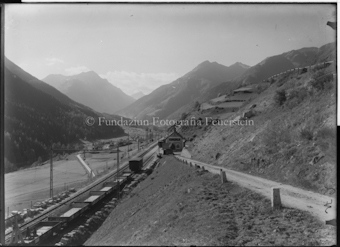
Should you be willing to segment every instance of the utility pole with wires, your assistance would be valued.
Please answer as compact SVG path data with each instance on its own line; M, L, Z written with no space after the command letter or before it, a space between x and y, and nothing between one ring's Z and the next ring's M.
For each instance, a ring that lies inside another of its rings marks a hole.
M50 198L53 198L53 148L51 145L51 149L50 164Z
M128 159L129 157L129 132L128 134L128 151L127 149Z
M120 194L120 188L119 177L118 172L119 174L119 144L117 141L117 200L119 200Z

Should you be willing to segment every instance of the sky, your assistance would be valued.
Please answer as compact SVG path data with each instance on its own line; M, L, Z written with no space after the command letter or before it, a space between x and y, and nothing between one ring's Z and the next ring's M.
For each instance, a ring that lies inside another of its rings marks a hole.
M26 71L39 79L43 79L50 74L72 75L92 70L129 95L140 91L147 94L164 84L170 83L193 69L199 64L207 60L229 66L237 62L253 66L267 57L303 47L318 47L336 40L335 31L326 25L326 21L335 21L335 5L328 4L147 4L6 4L5 9L5 56Z

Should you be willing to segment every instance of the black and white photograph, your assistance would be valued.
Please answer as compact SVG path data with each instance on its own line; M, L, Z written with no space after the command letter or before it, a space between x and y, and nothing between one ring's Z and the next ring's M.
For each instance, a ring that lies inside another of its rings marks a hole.
M337 2L246 2L242 3L220 2L103 2L1 3L1 125L0 208L0 246L336 246L337 184L337 96Z

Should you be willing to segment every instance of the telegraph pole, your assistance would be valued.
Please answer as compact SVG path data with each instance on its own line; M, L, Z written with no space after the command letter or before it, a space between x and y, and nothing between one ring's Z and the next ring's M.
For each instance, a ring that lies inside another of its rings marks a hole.
M53 198L53 148L51 145L50 161L50 197Z
M118 173L119 171L119 144L117 141L117 200L119 200L120 194L120 186Z
M127 154L128 152L128 159L129 157L129 132L128 135L128 149Z

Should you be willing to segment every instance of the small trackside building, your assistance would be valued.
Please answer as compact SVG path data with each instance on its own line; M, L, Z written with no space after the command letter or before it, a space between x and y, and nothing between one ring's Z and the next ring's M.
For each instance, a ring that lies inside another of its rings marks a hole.
M168 136L167 136L165 140L163 145L166 144L163 149L170 148L171 148L173 152L181 152L184 146L185 140L185 138L176 131L176 129Z

